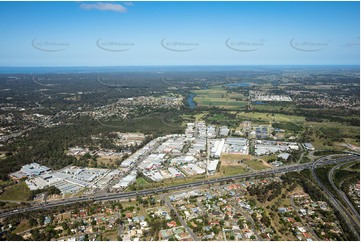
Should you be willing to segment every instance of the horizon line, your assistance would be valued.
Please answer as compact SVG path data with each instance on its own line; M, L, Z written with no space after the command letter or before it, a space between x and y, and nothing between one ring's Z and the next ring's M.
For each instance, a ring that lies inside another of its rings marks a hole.
M100 66L90 66L86 65L82 66L0 66L0 68L96 68L117 67L192 67L213 66L265 66L360 66L359 62L358 64L210 64L188 65L184 64L178 65L112 65L106 66L108 65Z

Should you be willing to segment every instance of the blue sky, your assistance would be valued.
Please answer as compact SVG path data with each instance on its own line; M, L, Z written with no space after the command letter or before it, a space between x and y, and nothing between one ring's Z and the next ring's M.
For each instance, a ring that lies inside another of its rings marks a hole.
M308 65L359 64L360 9L359 2L205 2L0 2L0 66L109 66L154 65Z

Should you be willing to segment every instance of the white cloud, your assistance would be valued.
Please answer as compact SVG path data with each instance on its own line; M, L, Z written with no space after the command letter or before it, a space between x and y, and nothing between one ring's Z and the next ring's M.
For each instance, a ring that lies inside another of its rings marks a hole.
M111 3L84 3L79 6L83 9L88 10L94 9L104 11L112 11L119 12L123 13L127 11L127 8L119 4Z

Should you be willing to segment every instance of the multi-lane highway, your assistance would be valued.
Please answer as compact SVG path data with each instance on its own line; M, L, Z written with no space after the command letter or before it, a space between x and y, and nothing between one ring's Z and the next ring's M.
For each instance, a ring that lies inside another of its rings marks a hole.
M325 158L321 158L313 163L311 167L312 176L313 176L318 185L324 193L328 198L331 204L341 215L344 219L353 234L360 239L359 233L360 229L360 223L359 219L349 212L349 210L345 208L335 196L321 181L317 175L315 171L315 168L320 165L325 165ZM343 158L343 162L342 163L347 163L351 161L355 161L357 157L358 160L360 158L356 156L356 157L351 156L347 159ZM335 162L335 164L341 163L342 162ZM353 157L352 159L350 158Z
M54 201L46 203L7 212L0 214L0 218L10 216L16 214L38 210L53 208L59 206L68 205L80 202L84 202L101 201L125 199L132 197L149 195L164 192L172 191L200 186L204 185L236 180L236 179L251 178L265 176L267 176L301 170L305 169L309 169L318 165L325 165L342 163L347 161L359 159L359 155L348 154L341 157L334 158L331 156L324 158L322 158L314 162L284 166L272 169L256 172L225 177L220 178L216 178L184 184L158 188L136 191L117 193L109 193L91 196L83 197L76 197L58 201Z
M339 196L345 203L351 211L350 212L359 220L360 220L360 216L358 212L348 198L346 194L335 185L334 180L334 172L342 166L346 164L352 163L355 161L348 161L350 162L346 162L333 167L330 171L328 175L328 179L330 183L333 188L338 194Z

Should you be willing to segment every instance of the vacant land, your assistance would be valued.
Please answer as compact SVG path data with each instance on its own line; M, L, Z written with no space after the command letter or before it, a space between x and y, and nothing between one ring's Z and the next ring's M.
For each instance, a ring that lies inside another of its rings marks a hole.
M345 124L334 122L325 122L319 123L313 122L309 124L313 131L312 136L312 142L315 148L316 149L321 150L330 149L343 150L345 149L344 145L339 145L345 143L345 142L349 143L353 145L359 146L359 138L360 128L356 126L345 125Z
M320 130L325 136L332 138L336 138L338 137L340 133L338 128L332 127L321 127Z
M260 158L266 162L270 161L271 160L277 160L277 155L265 155L267 156L263 156Z
M277 114L266 113L252 112L240 112L236 117L245 120L247 120L257 122L267 123L271 122L288 123L301 123L305 122L305 117L293 115Z
M196 175L189 177L180 178L176 178L166 179L159 182L148 181L143 178L139 177L137 178L136 182L128 187L127 190L138 190L154 188L166 186L176 185L189 183L203 180L207 177L203 174L201 175Z
M138 177L136 180L135 185L138 187L143 187L148 185L149 184L151 183L147 181L142 177Z
M271 126L273 126L273 128L277 128L282 129L289 131L298 132L302 131L302 127L299 125L297 125L291 122L286 122L282 123L275 123Z
M122 156L101 156L103 157L98 157L97 160L98 165L102 165L106 167L113 166L111 165L116 166L117 166L117 163L118 165L120 158L121 160Z
M20 223L13 232L16 233L20 233L24 231L28 230L32 228L32 226L30 226L27 220L22 220Z
M270 168L271 166L262 160L247 160L242 163L250 167L251 169L256 170L260 170Z
M26 201L30 195L30 190L24 181L9 187L5 190L3 194L0 195L0 200L7 200L22 201Z
M228 176L232 175L236 175L241 174L247 172L247 169L241 165L229 165L227 166L221 166L220 171L221 174L224 175L228 175Z
M230 154L222 154L221 158L222 166L232 166L237 165L243 160L248 160L252 159L252 156L250 155L231 154Z
M258 111L279 112L283 112L285 111L289 112L293 112L296 108L296 105L292 102L263 102L262 104L258 104L252 103L250 107L251 110Z
M118 234L119 234L117 230L115 228L114 230L105 232L102 236L103 238L103 240L107 240L114 241L118 240Z
M241 110L245 108L249 102L245 101L238 101L240 97L237 96L237 97L233 94L231 95L227 93L227 90L220 86L213 86L212 88L203 90L193 90L193 91L196 95L194 99L198 106L214 106L220 108L235 110Z

